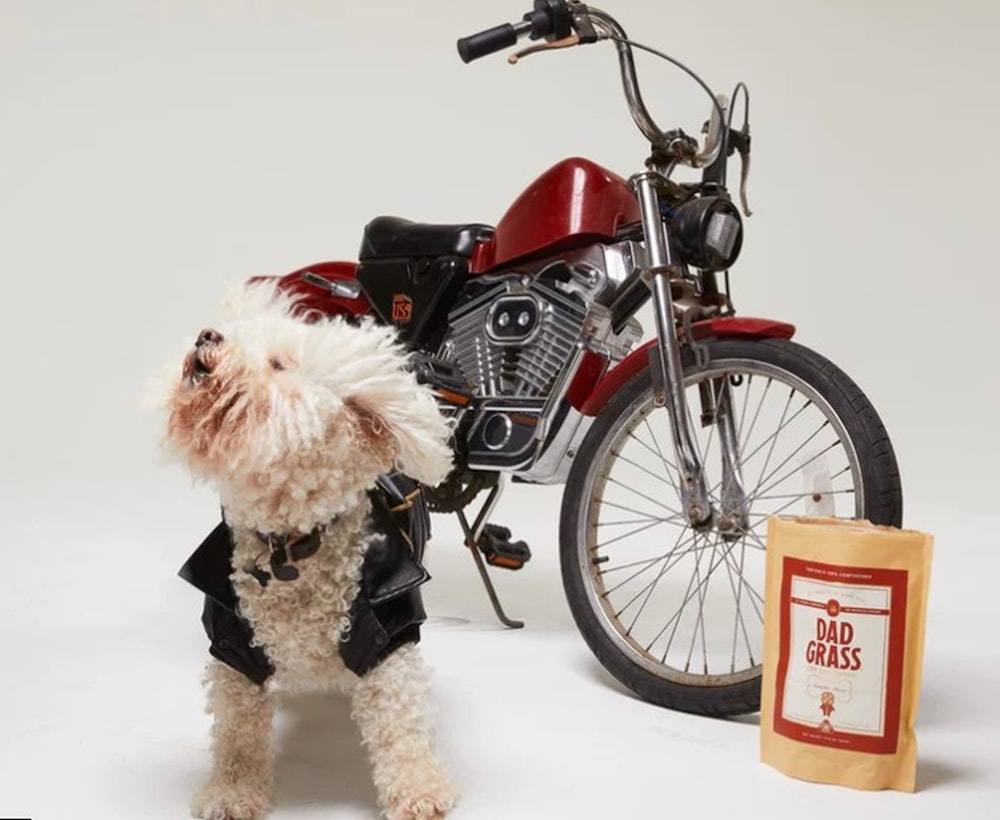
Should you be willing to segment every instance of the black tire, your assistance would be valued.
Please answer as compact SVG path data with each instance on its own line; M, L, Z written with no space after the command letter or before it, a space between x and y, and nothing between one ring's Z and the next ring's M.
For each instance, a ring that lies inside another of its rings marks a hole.
M734 670L738 639L737 624L751 620L739 611L749 601L757 607L750 583L742 605L743 577L729 583L736 603L733 631L733 674L710 675L705 630L709 621L703 597L699 604L706 675L700 676L665 663L671 645L667 643L662 666L655 668L656 658L646 659L627 632L616 630L615 623L624 628L619 612L612 617L605 577L607 558L598 556L598 544L592 547L588 540L598 541L602 504L614 506L603 497L625 445L609 443L609 436L622 438L629 421L622 416L636 418L647 409L653 381L647 368L631 380L599 414L574 459L564 493L560 526L561 567L565 594L577 625L593 654L610 673L642 699L674 710L712 716L728 716L758 711L760 703L760 672L746 630L748 659L744 670ZM789 402L799 383L801 396L808 398L807 386L816 394L816 402L806 402L830 419L831 410L840 422L828 425L842 446L850 472L842 471L855 492L843 502L853 508L846 517L866 518L877 524L902 525L902 493L895 455L883 424L861 389L834 364L801 345L785 340L736 338L708 340L711 367L723 368L726 374L740 374L740 361L747 370L767 370L760 378L770 380L763 387L751 377L743 382L726 380L735 392L740 384L746 384L741 432L749 413L746 407L753 389L767 396L772 382L791 387ZM712 547L712 558L723 550L727 575L736 561L732 547L722 545L720 533ZM682 350L686 383L699 378L689 349ZM694 546L681 550L699 553L693 560L700 563L707 550L695 539ZM698 595L705 584L719 562L709 565L704 581L698 575ZM763 562L763 544L755 534L756 544L745 542L762 554L752 559ZM621 484L627 491L654 500L650 495ZM663 523L671 521L658 509L649 515L659 515ZM656 539L642 534L643 548ZM666 567L679 559L657 558ZM650 410L642 422L653 433L647 418L653 418ZM804 505L819 497L802 495ZM784 433L780 421L772 438ZM756 489L760 499L768 498L768 492ZM681 612L691 597L690 593L681 601ZM638 422L626 434L634 438ZM601 495L600 501L591 500L590 492ZM627 521L609 521L609 525L634 523ZM753 432L752 426L747 434L747 449ZM859 476L864 488L859 492L856 486ZM658 576L652 583L654 590L660 581ZM829 498L836 497L831 484ZM680 624L683 614L673 616ZM655 410L666 418L666 410ZM852 462L851 447L857 456Z

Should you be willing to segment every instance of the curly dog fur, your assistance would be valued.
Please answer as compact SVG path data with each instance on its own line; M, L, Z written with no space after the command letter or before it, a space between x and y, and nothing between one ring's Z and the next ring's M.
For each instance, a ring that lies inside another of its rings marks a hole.
M350 625L348 614L358 591L364 553L372 538L366 492L378 475L395 467L427 485L439 484L451 469L450 432L429 390L404 369L405 355L389 329L370 323L354 326L337 319L308 324L294 317L294 304L267 284L242 288L229 302L225 323L203 333L168 381L164 402L168 417L165 447L196 476L217 486L234 541L233 568L246 567L261 555L260 533L306 533L320 529L319 552L300 564L297 580L263 585L238 568L231 575L241 610L276 671L263 687L215 660L207 670L208 710L212 715L213 773L193 804L194 815L207 820L257 820L270 809L273 755L271 736L275 693L279 690L340 688L350 693L353 713L370 758L380 805L388 818L414 820L443 817L455 804L456 792L434 752L427 708L428 675L416 645L403 646L361 678L346 670L337 649Z

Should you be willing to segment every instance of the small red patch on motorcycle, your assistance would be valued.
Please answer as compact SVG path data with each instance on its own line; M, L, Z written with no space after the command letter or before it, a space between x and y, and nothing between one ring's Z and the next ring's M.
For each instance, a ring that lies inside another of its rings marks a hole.
M398 294L394 296L392 307L392 322L399 324L408 323L412 317L412 300L404 294Z

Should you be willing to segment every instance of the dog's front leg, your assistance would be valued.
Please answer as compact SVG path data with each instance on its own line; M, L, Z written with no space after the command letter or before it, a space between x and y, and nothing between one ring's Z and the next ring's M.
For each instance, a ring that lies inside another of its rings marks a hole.
M431 820L444 817L455 805L457 793L432 748L432 733L428 711L428 673L416 646L408 645L397 650L358 682L353 692L352 715L360 729L372 763L374 780L380 804L389 820Z
M273 704L265 689L222 663L211 661L207 672L208 700L207 709L214 717L212 732L213 771L211 777L191 805L194 816L205 820L261 820L269 811L272 780L272 756L271 739Z

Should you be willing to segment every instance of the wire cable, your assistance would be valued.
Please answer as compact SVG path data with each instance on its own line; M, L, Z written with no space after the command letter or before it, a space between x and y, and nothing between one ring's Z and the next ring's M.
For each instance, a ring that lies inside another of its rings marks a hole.
M682 62L656 49L624 37L610 34L607 39L623 44L631 48L642 50L667 61L687 74L698 83L703 90L708 94L719 118L720 126L726 121L726 116L715 94L703 79Z

